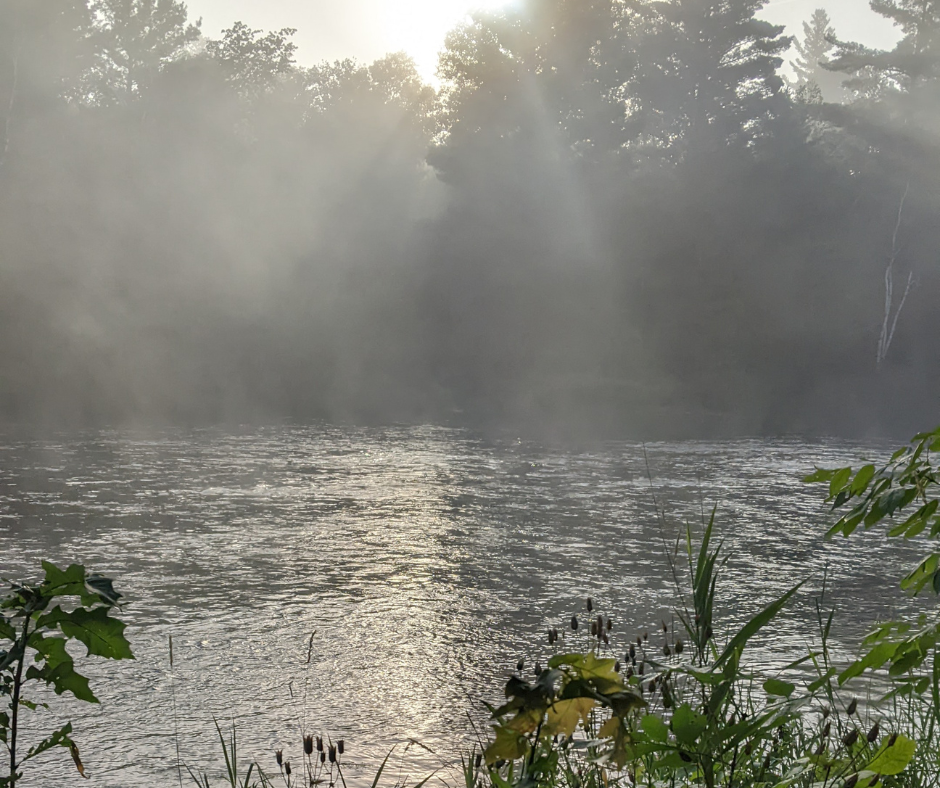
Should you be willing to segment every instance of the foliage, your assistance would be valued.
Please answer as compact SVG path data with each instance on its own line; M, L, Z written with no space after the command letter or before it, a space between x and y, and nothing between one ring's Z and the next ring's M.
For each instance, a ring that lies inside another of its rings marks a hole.
M41 583L31 585L13 582L0 602L0 693L5 700L5 708L0 714L0 739L6 746L11 758L8 777L0 777L0 786L14 787L26 762L55 747L68 747L79 773L85 774L77 747L71 737L72 729L70 722L28 749L24 755L17 748L21 709L35 710L47 705L27 698L23 693L31 683L44 685L59 695L68 692L81 701L99 703L86 678L76 670L74 659L66 647L72 642L86 647L86 655L112 659L132 659L133 655L124 634L125 624L110 614L121 596L115 591L111 580L98 574L87 574L83 566L74 564L63 570L44 560L45 576Z

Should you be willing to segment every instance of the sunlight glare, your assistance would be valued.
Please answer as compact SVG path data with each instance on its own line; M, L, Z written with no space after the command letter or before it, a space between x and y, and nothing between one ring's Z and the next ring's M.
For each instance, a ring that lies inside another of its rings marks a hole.
M443 46L446 34L473 10L495 10L509 6L514 0L399 0L399 2L387 2L383 4L382 14L387 37L392 46L392 51L405 51L414 58L421 76L426 80L434 82L439 52Z

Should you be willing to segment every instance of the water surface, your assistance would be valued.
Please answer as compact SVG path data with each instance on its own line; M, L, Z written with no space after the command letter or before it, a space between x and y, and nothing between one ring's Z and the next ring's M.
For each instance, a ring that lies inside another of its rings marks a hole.
M668 619L676 597L664 552L686 520L696 523L716 504L720 531L733 555L725 577L722 614L733 625L801 578L810 580L772 638L756 644L754 659L773 664L800 655L812 638L811 607L828 566L828 603L841 610L838 645L848 651L872 618L893 616L905 607L895 582L917 552L887 545L879 535L825 544L821 492L798 481L816 465L844 464L885 454L887 446L789 440L651 444L610 443L581 450L482 438L467 431L431 427L374 429L317 427L256 429L235 434L201 430L143 437L101 432L39 443L7 440L0 448L0 575L34 577L39 560L79 561L114 578L127 599L124 613L137 661L90 666L100 707L60 702L40 720L48 726L70 713L91 781L80 780L66 753L47 754L22 786L170 786L176 784L176 728L183 762L199 768L220 766L212 718L237 725L241 756L272 766L275 747L297 755L301 726L346 740L349 783L367 782L389 747L415 741L404 755L402 774L420 775L454 759L473 734L468 716L483 721L481 700L498 700L500 684L519 657L543 654L544 630L565 623L590 594L615 621L616 643ZM167 640L173 635L176 666L170 671ZM310 663L306 664L309 634L314 631Z

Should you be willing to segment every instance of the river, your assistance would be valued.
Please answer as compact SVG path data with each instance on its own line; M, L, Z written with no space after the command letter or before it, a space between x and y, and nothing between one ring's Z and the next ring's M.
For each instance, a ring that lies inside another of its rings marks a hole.
M908 609L896 582L918 551L887 544L880 532L826 544L822 489L799 482L816 465L841 465L884 456L890 447L834 441L767 440L638 444L614 442L572 449L437 427L355 428L323 426L156 434L94 433L37 442L7 438L0 448L0 576L33 578L43 557L64 565L75 560L116 579L136 660L122 663L87 662L100 707L58 701L31 722L49 727L70 715L91 781L81 781L65 751L46 754L28 771L22 786L126 788L176 786L176 743L183 763L217 773L222 762L212 718L237 727L240 760L255 759L273 771L276 747L298 760L301 725L346 741L347 782L367 785L389 747L398 744L386 784L451 764L472 739L471 721L483 722L482 700L498 700L501 683L521 655L531 662L546 652L544 631L567 622L590 595L614 621L615 644L670 618L676 596L664 552L688 520L697 530L712 507L731 559L724 575L720 633L802 578L810 579L770 637L757 641L751 657L769 665L802 654L812 637L812 606L828 566L828 604L838 607L837 646L849 653L869 622ZM168 641L172 635L175 661L170 671Z

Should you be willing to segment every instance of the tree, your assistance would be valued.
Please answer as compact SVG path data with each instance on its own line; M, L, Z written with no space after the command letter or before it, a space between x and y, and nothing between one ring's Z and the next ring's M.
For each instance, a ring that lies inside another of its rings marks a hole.
M824 101L840 101L842 97L842 77L825 67L829 62L829 55L837 46L834 40L835 32L831 26L829 17L825 9L819 8L814 11L810 21L803 23L803 41L797 40L794 44L798 57L790 63L797 78L797 87L812 90L814 85L819 91Z
M210 57L220 65L227 79L242 96L256 97L272 89L279 78L293 70L296 45L290 40L297 31L290 27L264 34L259 30L253 30L240 21L224 31L221 39L208 41L206 49Z
M185 55L187 51L200 37L201 20L190 25L186 5L178 0L95 0L91 6L97 27L96 40L99 56L90 79L90 89L99 104L128 103L137 99L146 91L162 68Z
M637 69L624 88L630 110L627 126L635 143L669 150L672 157L681 157L690 147L710 150L728 146L745 146L767 133L769 125L787 111L788 103L778 71L783 62L780 56L790 45L791 39L783 35L784 28L756 18L766 0L666 0L649 4L637 1L629 3L634 16L632 26L622 27L635 43Z

